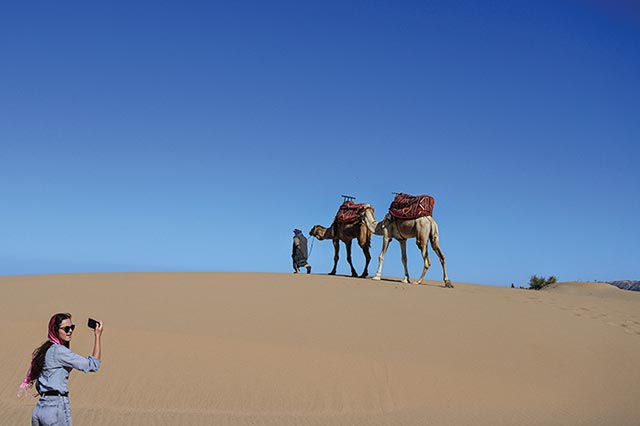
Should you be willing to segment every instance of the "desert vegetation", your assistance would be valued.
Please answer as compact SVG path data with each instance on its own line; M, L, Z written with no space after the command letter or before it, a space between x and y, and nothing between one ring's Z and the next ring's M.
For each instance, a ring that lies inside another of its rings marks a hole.
M549 285L553 284L557 282L557 277L553 276L547 278L541 277L536 276L538 275L533 275L530 279L529 284L529 288L535 290L539 290Z

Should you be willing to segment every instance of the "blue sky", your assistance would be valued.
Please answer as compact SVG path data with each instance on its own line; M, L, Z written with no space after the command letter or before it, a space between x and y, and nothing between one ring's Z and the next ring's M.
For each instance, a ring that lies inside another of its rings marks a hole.
M380 1L270 2L10 2L0 7L0 164L1 224L0 275L121 271L242 271L291 272L291 228L310 229L315 223L329 226L345 193L374 206L381 217L397 192L430 194L436 198L435 214L451 280L496 285L526 285L531 275L556 275L561 281L640 279L638 156L640 149L640 11L626 1L416 1ZM333 253L331 242L315 241L310 260L317 274L331 270ZM382 275L396 277L403 275L396 241L387 254ZM410 274L419 277L421 259L413 241L408 244ZM370 272L374 273L382 241L374 236ZM435 253L426 279L442 278ZM354 261L359 271L364 263L360 249L354 244ZM349 273L342 247L338 273Z

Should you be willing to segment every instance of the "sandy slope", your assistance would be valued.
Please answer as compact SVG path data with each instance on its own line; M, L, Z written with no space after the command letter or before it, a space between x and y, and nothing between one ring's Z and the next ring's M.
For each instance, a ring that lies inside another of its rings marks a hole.
M84 355L91 351L91 335L84 325L89 315L105 321L103 368L96 374L73 373L70 384L74 425L459 425L491 426L508 425L637 425L640 418L640 368L636 359L640 351L640 294L620 290L606 284L564 283L540 292L456 283L456 289L446 289L431 280L426 286L318 275L223 273L146 273L5 277L0 278L0 425L28 425L34 400L17 400L16 389L26 370L30 352L45 338L48 316L57 311L71 311L78 328L71 348Z

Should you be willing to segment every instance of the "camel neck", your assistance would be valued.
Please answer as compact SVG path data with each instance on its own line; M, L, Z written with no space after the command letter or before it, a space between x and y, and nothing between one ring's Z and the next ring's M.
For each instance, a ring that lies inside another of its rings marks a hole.
M369 209L365 213L365 223L371 233L378 235L382 235L382 230L381 230L379 225L380 225L376 220L373 214Z

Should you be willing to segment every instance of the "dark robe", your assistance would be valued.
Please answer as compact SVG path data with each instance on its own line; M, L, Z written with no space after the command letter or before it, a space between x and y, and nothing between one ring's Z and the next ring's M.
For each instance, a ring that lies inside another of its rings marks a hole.
M302 267L307 265L307 259L308 255L307 246L307 239L301 232L293 237L292 255L294 267Z

